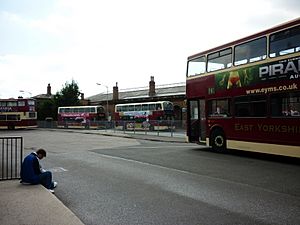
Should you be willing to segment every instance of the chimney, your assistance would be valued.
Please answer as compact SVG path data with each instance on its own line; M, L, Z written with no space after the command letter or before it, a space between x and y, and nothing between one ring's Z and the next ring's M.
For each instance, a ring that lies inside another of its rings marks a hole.
M116 86L113 87L113 100L118 100L119 99L118 84L116 81Z
M149 88L149 96L151 97L155 96L156 92L155 91L155 87L154 76L152 76L150 77Z
M47 87L47 94L45 95L50 96L51 96L51 89L50 82Z
M80 93L81 100L84 100L84 93Z

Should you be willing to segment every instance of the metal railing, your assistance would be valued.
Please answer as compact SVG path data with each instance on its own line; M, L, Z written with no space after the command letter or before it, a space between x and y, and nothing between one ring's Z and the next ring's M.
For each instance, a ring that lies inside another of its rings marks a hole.
M58 123L57 121L38 121L38 128L61 128L70 129L74 128L79 129L86 129L99 130L109 132L118 132L131 134L135 134L137 133L147 135L156 135L161 136L159 135L169 136L173 137L177 133L185 133L186 127L185 121L181 120L159 120L153 121L155 120L140 122L132 121L128 120L124 121L91 121L87 123L81 123L74 121L67 121Z
M69 128L75 127L89 129L110 129L117 128L123 125L123 129L129 129L133 128L142 129L140 128L151 130L152 126L155 130L155 126L163 126L165 130L165 128L178 130L177 129L181 130L186 128L186 121L184 120L153 120L146 122L147 121L142 122L138 122L133 120L125 120L113 121L115 120L107 121L91 121L87 122L69 121L60 122L54 121L50 121L44 120L46 121L38 121L38 127L43 128L56 128L60 127Z
M5 180L20 179L20 173L23 156L23 138L21 137L0 137L0 181Z

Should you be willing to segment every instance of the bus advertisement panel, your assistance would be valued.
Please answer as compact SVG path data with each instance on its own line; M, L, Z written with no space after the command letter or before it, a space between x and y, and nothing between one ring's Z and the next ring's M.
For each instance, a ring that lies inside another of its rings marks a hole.
M0 99L0 128L5 129L32 128L37 127L37 122L36 101L33 99L27 99L20 98L16 99Z
M217 151L224 151L228 149L233 149L251 151L296 157L300 157L300 26L300 18L268 30L195 55L188 58L187 81L187 98L188 110L187 135L190 142L204 143Z
M174 117L174 113L173 104L168 101L159 101L157 102L145 102L139 103L117 104L115 107L115 113L116 127L117 129L136 130L162 130L175 129L172 122Z
M105 112L104 107L100 106L68 106L66 107L59 107L58 110L58 127L61 128L98 128L101 126L105 126L105 124L100 123L104 121L105 121Z

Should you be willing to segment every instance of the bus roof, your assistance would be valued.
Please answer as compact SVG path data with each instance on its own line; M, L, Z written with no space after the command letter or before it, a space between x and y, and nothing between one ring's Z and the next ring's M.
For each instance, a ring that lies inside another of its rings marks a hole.
M284 29L288 27L300 24L300 17L295 19L278 25L263 31L245 37L219 46L202 52L192 55L188 57L188 60L191 60L200 56L217 51L223 49L230 47L230 46L238 44L249 41L255 38L266 35L267 34Z
M10 98L8 99L0 99L0 101L14 101L27 100L34 100L35 102L35 99L31 98Z
M101 105L92 105L88 106L67 106L57 107L60 108L84 108L99 107L104 107Z
M147 104L151 104L162 103L167 102L168 103L172 103L169 101L158 101L154 102L144 102L132 103L128 103L116 104L116 106L131 105Z

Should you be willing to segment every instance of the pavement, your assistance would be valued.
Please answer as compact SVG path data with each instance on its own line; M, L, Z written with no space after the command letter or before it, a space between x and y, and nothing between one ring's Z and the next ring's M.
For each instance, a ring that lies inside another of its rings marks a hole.
M69 209L52 193L51 193L41 185L24 185L19 182L19 180L5 180L0 182L0 224L3 225L83 225L83 222ZM126 138L131 138L155 141L172 142L176 142L181 143L186 142L185 133L171 133L155 132L151 133L139 132L125 132L110 130L80 130L58 129L47 129L48 131L73 132L88 134L115 136Z
M19 180L9 180L5 181L0 181L0 224L3 225L83 225L80 219L69 209L53 194L41 185L24 185L19 182Z

